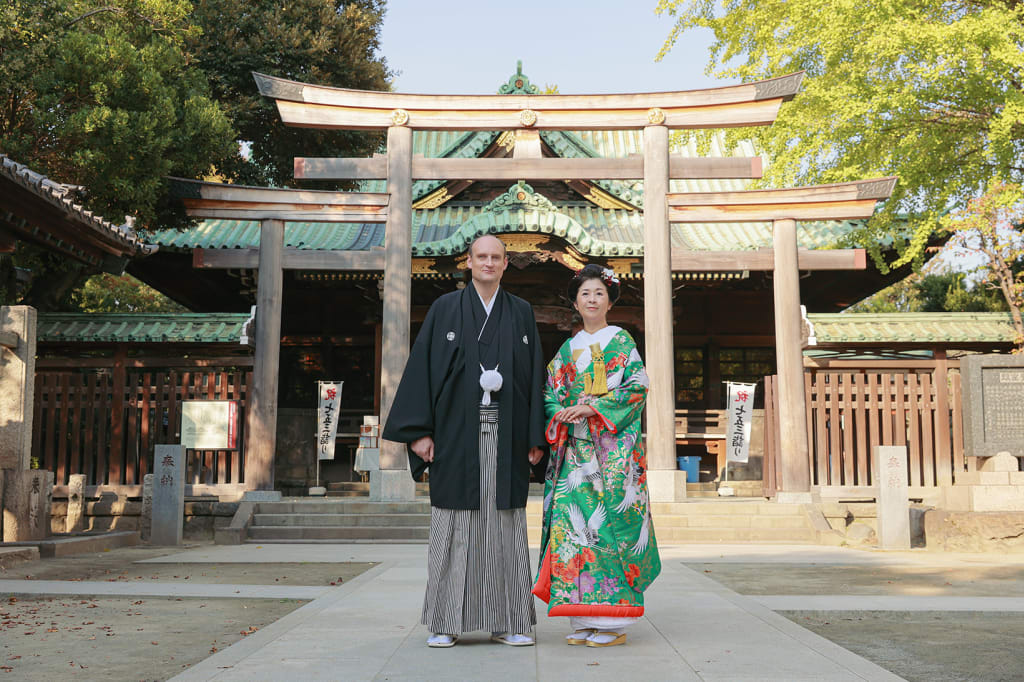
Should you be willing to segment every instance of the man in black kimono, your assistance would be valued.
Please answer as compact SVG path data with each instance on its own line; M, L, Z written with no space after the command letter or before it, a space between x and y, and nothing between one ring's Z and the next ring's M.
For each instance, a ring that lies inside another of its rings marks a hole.
M516 646L533 645L531 631L536 621L526 535L525 511L531 466L540 463L545 443L543 397L544 366L533 310L527 302L502 290L498 284L508 264L505 246L496 236L484 235L471 244L467 264L473 279L464 289L441 296L432 305L414 343L383 432L385 439L407 443L413 478L430 469L431 523L428 554L428 579L422 621L430 630L429 647L452 647L461 633L479 630L491 631L493 640Z

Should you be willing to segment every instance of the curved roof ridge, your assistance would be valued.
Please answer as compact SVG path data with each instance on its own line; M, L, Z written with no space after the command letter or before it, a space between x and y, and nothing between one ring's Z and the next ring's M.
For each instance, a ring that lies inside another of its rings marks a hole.
M636 245L607 241L593 237L581 223L571 216L559 210L550 200L534 191L527 183L520 181L486 205L481 211L467 220L450 236L444 239L413 244L413 256L457 255L464 252L477 237L489 234L541 232L562 238L584 255L625 255L634 251Z

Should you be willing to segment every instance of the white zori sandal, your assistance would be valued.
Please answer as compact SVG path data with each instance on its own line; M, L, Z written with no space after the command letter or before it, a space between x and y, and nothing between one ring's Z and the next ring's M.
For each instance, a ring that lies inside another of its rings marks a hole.
M596 631L592 628L582 628L566 636L566 643L571 646L582 645L586 645L589 637Z
M427 640L428 647L437 648L448 648L454 646L458 640L458 636L454 635L435 633L433 633Z
M626 633L620 633L613 631L596 631L587 638L586 645L589 647L607 647L625 644L626 640Z
M533 638L527 635L520 634L498 633L492 633L491 640L497 642L512 646L531 646L535 643Z

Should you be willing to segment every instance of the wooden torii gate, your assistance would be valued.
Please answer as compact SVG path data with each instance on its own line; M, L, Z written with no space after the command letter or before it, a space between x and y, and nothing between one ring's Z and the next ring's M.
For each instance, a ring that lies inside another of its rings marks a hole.
M254 73L261 94L274 99L283 121L288 125L329 129L387 129L387 156L364 159L295 159L296 177L312 179L386 178L390 200L385 237L381 417L385 421L408 355L411 296L411 191L413 179L605 179L642 178L645 186L644 286L647 364L650 375L658 377L648 398L648 478L653 499L671 501L685 496L682 476L675 469L674 397L671 292L672 253L669 240L669 180L676 178L759 178L761 159L672 159L669 154L668 129L717 128L772 124L782 103L796 95L802 77L800 73L754 83L692 91L611 95L490 95L436 96L350 90L307 84ZM643 129L644 155L622 159L541 159L538 130L577 130ZM517 136L516 151L511 159L426 159L412 155L412 130L514 130ZM793 266L819 260L827 268L864 268L863 251L821 257L813 252L798 256L794 236L792 254L776 249L772 259L759 252L715 254L703 263L700 255L689 251L681 270L722 269L722 261L751 263L742 269L792 269L782 261L792 255ZM406 499L413 496L403 447L384 442L378 476L371 488L376 499ZM789 306L799 310L799 292L788 291ZM253 262L254 253L227 257ZM292 253L294 266L311 257ZM800 217L787 215L779 221Z
M364 223L385 222L390 196L384 193L367 193L274 189L202 182L172 178L172 191L182 199L188 215L192 217L261 221L260 245L255 263L250 266L258 268L253 385L250 392L246 420L245 483L247 490L268 492L274 489L274 462L278 397L283 271L287 254L284 248L284 224L288 221L349 222ZM337 267L346 265L335 261L330 264Z
M896 181L895 176L873 180L776 190L704 193L677 193L668 195L669 221L678 223L753 222L773 222L773 249L764 269L773 271L776 352L779 393L779 419L781 451L782 487L776 498L782 502L810 501L810 460L803 374L799 274L806 264L797 246L796 221L855 219L868 218L874 213L877 201L890 197ZM860 268L865 267L864 252L857 249L856 257ZM677 251L673 259L685 257ZM845 253L839 250L824 253Z

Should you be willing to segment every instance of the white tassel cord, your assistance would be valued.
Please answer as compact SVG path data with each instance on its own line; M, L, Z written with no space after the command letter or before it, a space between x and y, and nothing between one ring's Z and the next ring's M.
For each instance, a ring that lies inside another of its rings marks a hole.
M491 403L491 392L495 392L501 389L503 384L503 377L498 371L498 366L491 370L486 370L481 363L481 372L479 383L484 392L481 404L488 407Z

